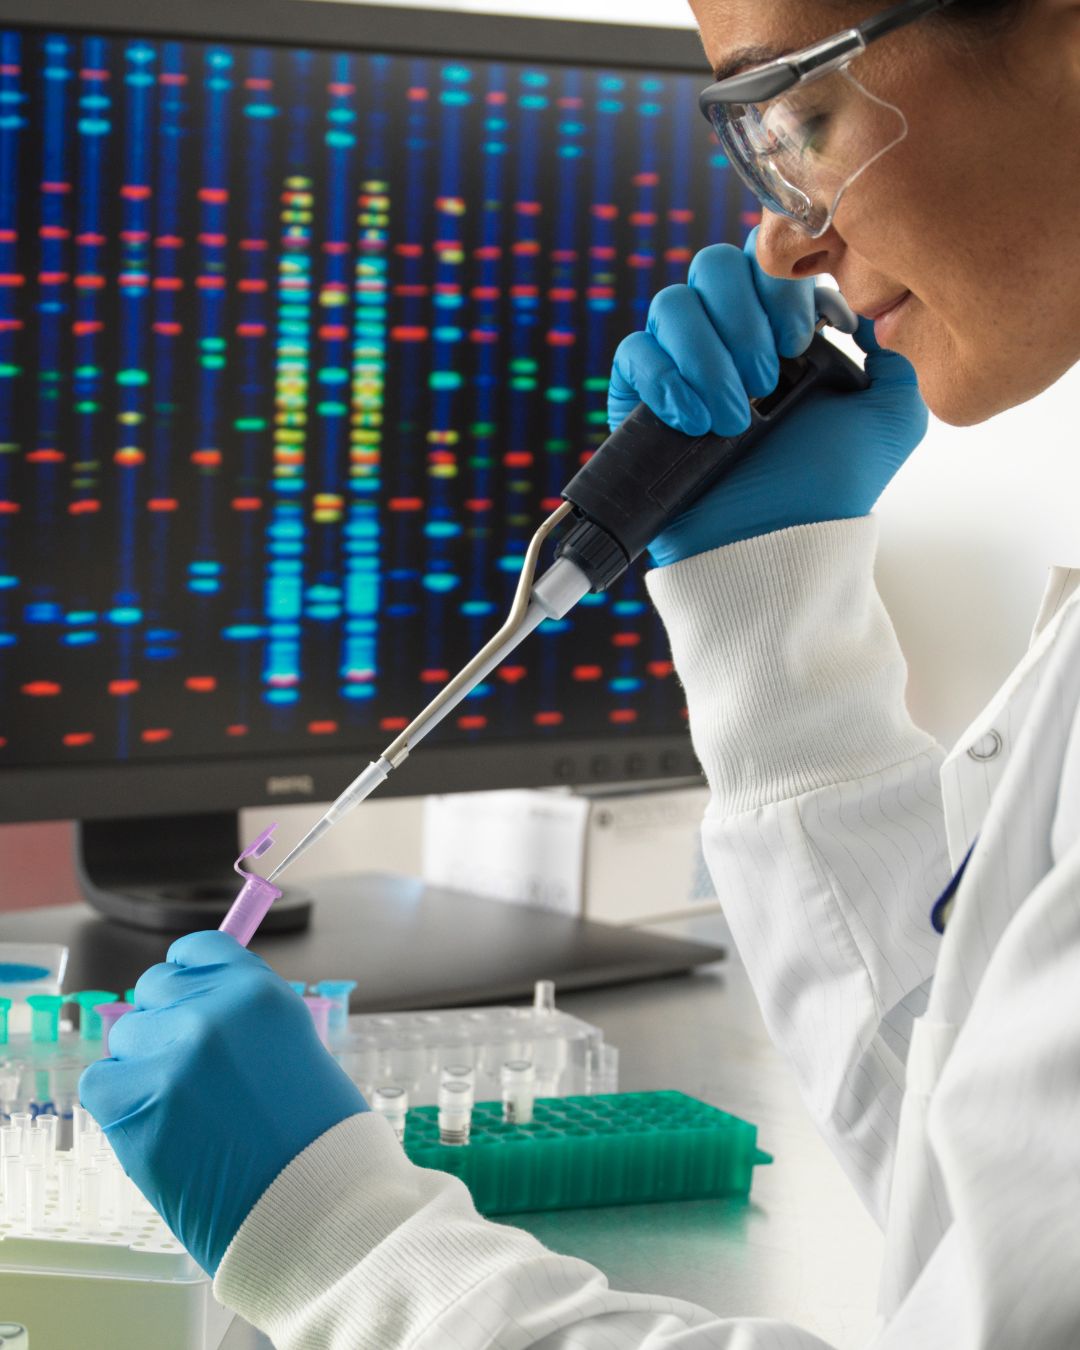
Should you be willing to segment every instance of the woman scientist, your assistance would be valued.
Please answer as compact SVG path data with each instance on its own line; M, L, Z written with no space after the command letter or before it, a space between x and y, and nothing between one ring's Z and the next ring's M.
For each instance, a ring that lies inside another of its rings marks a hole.
M735 434L748 423L748 401L775 386L778 354L796 355L812 340L812 277L829 272L859 314L871 388L807 403L729 480L656 542L650 590L666 621L712 796L703 830L707 857L772 1034L789 1059L817 1123L887 1237L876 1350L1077 1350L1080 1330L1080 573L1055 572L1029 655L949 757L907 717L904 662L873 584L874 501L924 433L927 405L948 423L973 424L1040 393L1080 358L1080 0L917 0L885 10L840 0L692 0L717 81L702 98L729 157L763 202L764 220L745 250L719 245L696 258L688 282L656 297L646 332L628 338L617 354L610 404L615 421L640 398L685 432ZM550 1252L527 1234L480 1220L460 1182L407 1163L387 1122L371 1112L330 1056L317 1055L307 1011L260 959L219 933L186 936L138 984L136 1010L112 1032L114 1057L88 1069L81 1092L128 1171L215 1282L216 1295L284 1347L595 1350L822 1350L818 1338L782 1323L725 1319L668 1298L612 1292L594 1267Z

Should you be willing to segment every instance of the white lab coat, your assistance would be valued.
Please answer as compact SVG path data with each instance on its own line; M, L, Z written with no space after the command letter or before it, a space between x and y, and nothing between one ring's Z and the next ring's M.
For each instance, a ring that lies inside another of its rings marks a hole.
M688 696L694 740L713 792L704 827L705 852L771 1033L788 1057L814 1118L868 1207L887 1231L876 1350L1076 1350L1080 1343L1080 573L1055 572L1029 655L948 759L904 710L905 666L872 580L876 527L870 518L793 529L746 541L650 574ZM551 1253L529 1235L480 1220L460 1182L408 1165L384 1121L370 1113L343 1122L313 1144L267 1190L230 1246L216 1278L216 1296L266 1331L283 1350L825 1350L819 1338L788 1324L717 1316L662 1296L614 1292L588 1263ZM944 938L931 928L930 909L976 838Z

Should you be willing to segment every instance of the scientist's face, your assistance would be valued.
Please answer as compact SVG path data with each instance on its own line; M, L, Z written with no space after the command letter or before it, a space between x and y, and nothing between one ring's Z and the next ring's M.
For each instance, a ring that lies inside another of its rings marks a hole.
M935 415L955 425L970 425L1037 395L1080 358L1080 0L1030 0L1019 24L1000 36L921 20L876 42L850 68L868 91L896 105L908 119L909 133L846 190L829 230L815 241L783 218L766 211L758 238L758 258L767 272L788 278L831 273L856 311L875 317L890 302L908 293L881 340L913 362L924 398ZM783 52L825 37L885 7L820 0L691 0L711 66L718 67L744 46L768 46Z

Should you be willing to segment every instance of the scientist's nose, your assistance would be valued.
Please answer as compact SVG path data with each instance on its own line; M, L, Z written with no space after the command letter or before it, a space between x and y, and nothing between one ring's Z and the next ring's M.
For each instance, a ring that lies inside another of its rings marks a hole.
M797 279L824 274L835 274L844 246L840 236L832 225L819 239L812 238L786 217L763 210L756 243L758 261L763 270L771 275L788 279Z

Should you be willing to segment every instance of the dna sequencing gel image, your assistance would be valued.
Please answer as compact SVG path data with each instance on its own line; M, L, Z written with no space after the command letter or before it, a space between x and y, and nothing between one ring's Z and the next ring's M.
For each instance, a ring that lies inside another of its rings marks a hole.
M0 765L157 759L376 743L397 730L497 627L510 601L527 541L579 464L606 437L608 373L619 340L645 324L651 296L685 277L694 252L709 242L740 241L758 216L696 111L701 76L24 30L0 32ZM441 733L452 741L592 733L604 725L653 736L682 728L685 712L665 637L637 573L540 633L476 691Z

